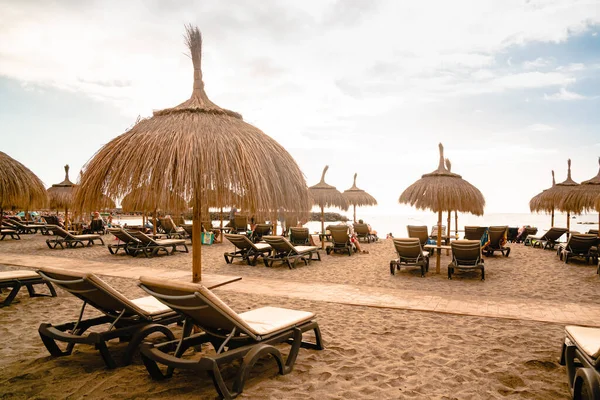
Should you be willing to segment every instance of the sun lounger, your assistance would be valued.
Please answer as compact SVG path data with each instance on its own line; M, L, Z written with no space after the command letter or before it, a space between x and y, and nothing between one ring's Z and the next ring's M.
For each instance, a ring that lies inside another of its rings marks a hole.
M466 240L481 240L483 236L488 228L489 227L473 226L465 226L464 229L465 233L464 238Z
M429 237L428 230L427 226L418 226L408 225L407 230L409 238L418 238L420 241L421 247L425 246L428 242Z
M232 233L239 234L245 234L248 230L248 220L247 216L241 215L236 215L234 217Z
M87 246L90 246L94 244L94 240L99 240L103 246L104 242L100 235L95 234L75 235L67 231L60 227L56 226L48 226L52 231L55 235L55 239L47 239L46 242L49 248L53 249L59 246L63 249L65 245L70 248L75 248L79 244L83 247L85 246L84 242L87 242Z
M452 254L452 261L448 266L448 279L452 279L452 274L454 274L455 270L473 270L477 269L481 270L481 280L485 280L485 272L484 261L481 256L481 243L477 240L457 240L450 243Z
M321 261L321 259L318 246L293 246L284 236L264 236L263 238L266 243L270 245L273 250L271 254L262 258L266 267L271 267L275 261L281 261L286 263L290 269L295 268L297 260L300 259L304 261L305 265L313 259L313 255L316 255L315 260Z
M227 264L231 264L234 258L238 257L245 261L252 266L256 265L256 261L258 257L263 257L270 254L272 250L271 246L266 243L253 243L246 235L240 234L225 234L224 236L234 245L237 250L230 252L225 252L224 257Z
M566 369L567 377L573 399L592 399L596 400L600 399L600 329L587 327L575 326L565 326L565 335L560 362L561 365L566 365Z
M16 230L20 234L29 234L33 233L34 234L38 232L44 233L46 230L46 225L40 224L24 224L21 222L14 219L6 219L1 222Z
M545 235L539 236L528 236L527 240L531 243L532 247L539 247L545 249L549 248L553 250L561 236L567 232L567 228L559 228L553 227L544 234Z
M507 232L507 242L510 243L515 243L518 235L519 228L517 227L508 227Z
M0 272L0 291L4 288L13 288L1 305L2 307L10 305L22 287L25 286L30 297L50 296L55 297L56 293L51 283L44 280L39 274L34 271L28 270L9 270ZM36 293L33 286L38 284L42 284L47 286L51 294L46 294Z
M95 219L90 222L90 225L87 233L89 233L93 234L98 233L102 235L106 234L107 230L107 228L105 222L101 219Z
M517 244L522 242L525 246L527 246L531 245L530 240L530 236L534 236L538 233L538 228L534 227L525 227L524 232L523 230L522 234L517 236L516 240Z
M429 253L422 250L421 244L419 238L396 238L398 239L393 239L393 241L398 258L390 261L390 274L395 275L396 270L400 270L403 267L419 267L421 271L421 277L424 277L429 268Z
M141 242L141 246L137 249L142 251L146 257L157 255L161 250L166 252L167 255L172 255L176 251L178 246L182 246L184 250L178 250L188 253L189 251L185 242L185 239L154 239L151 237L140 231L131 231L130 234ZM168 248L171 248L171 252L169 252Z
M108 349L107 344L109 340L116 339L129 342L123 358L125 365L129 364L135 351L139 345L148 335L159 332L170 340L174 340L174 334L165 326L182 320L181 316L151 296L130 300L95 275L91 273L44 267L37 272L48 281L69 292L83 301L78 321L54 325L47 323L40 324L38 331L45 346L52 356L63 356L70 355L76 343L94 345L99 351L105 363L108 368L115 368L117 364ZM85 308L88 304L105 315L87 319L83 319ZM56 341L67 343L66 349L61 351ZM94 332L86 333L90 328L94 328Z
M348 227L344 225L338 227L334 226L328 227L331 233L332 244L326 247L326 252L329 256L329 254L338 252L343 253L347 252L349 256L351 256L354 248L352 245L348 231Z
M572 234L569 238L567 242L558 246L557 254L562 262L563 258L566 264L570 259L568 258L577 257L585 258L587 264L592 259L594 264L598 262L598 245L599 239L597 235L589 234Z
M182 239L187 235L185 229L181 227L176 226L173 220L169 216L164 218L159 218L160 223L162 230L166 233L168 238L173 238Z
M15 229L6 228L2 227L0 230L0 236L1 234L0 240L4 240L4 239L7 235L11 237L11 238L15 240L19 240L21 239L19 234L17 230Z
M309 228L299 227L290 227L289 229L290 233L289 238L290 236L290 242L294 245L309 245L310 243L309 232Z
M107 246L110 253L112 254L116 254L122 249L126 254L134 256L143 251L143 246L141 241L133 236L127 231L121 228L109 228L108 231L115 236L118 240L116 244L110 244Z
M255 243L262 241L262 237L264 236L271 235L273 229L273 225L269 224L257 224L254 229L251 236L251 240Z
M362 239L362 240L368 242L366 243L374 242L377 240L376 236L370 233L368 224L362 223L357 223L353 224L354 231L359 241Z
M490 226L488 229L488 242L484 245L482 249L483 253L488 256L492 256L495 251L500 251L502 255L508 257L512 248L505 246L508 226Z
M158 380L171 377L175 368L188 369L197 376L199 371L207 371L219 395L227 399L234 398L242 392L251 368L261 358L270 355L277 361L279 373L283 375L292 372L300 347L320 350L324 348L318 323L314 313L275 307L263 307L238 314L208 289L200 284L176 282L141 276L140 287L174 310L185 316L182 339L158 344L143 343L140 349L143 361L152 378ZM199 358L182 357L187 349L206 343L212 344L212 349L203 350ZM221 373L222 367L239 365L233 384L227 385ZM291 345L287 360L283 357L277 345L287 343ZM303 339L303 333L313 331L315 336L314 344ZM194 325L200 328L202 332L189 336ZM159 369L158 364L162 364L168 367L166 374Z

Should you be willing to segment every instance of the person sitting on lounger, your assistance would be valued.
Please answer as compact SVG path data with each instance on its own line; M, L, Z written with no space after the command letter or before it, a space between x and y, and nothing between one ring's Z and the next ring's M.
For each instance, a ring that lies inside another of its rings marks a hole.
M377 231L373 230L370 224L367 224L368 230L370 235L373 235L376 239L377 237ZM361 219L359 219L359 223L362 224L365 222Z

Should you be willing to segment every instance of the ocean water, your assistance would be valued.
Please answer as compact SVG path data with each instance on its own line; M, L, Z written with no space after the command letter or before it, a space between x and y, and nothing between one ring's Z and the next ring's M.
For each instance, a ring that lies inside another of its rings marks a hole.
M464 225L483 226L506 225L510 227L519 227L525 225L530 225L536 227L541 231L547 231L551 226L551 215L541 214L515 213L505 213L489 214L479 217L469 214L462 214L458 213L458 225L459 235L464 230ZM414 214L384 215L367 215L363 216L357 215L357 218L364 218L364 222L370 224L373 230L378 232L379 237L385 238L387 233L392 233L394 237L403 237L407 235L406 225L427 225L431 231L432 226L437 225L437 215L433 213L421 212L415 212ZM598 229L598 214L585 214L575 216L570 219L570 230L584 233L591 229ZM122 218L118 216L113 221L120 224L141 225L141 218L126 217ZM555 217L555 227L567 227L567 214L557 213ZM318 221L311 221L304 225L309 228L310 232L320 232L322 224ZM455 228L454 214L452 214L451 229L453 233ZM447 225L447 212L443 216L443 225ZM338 222L326 222L324 226L340 223ZM214 226L218 226L221 221L213 221ZM279 225L277 233L281 233Z

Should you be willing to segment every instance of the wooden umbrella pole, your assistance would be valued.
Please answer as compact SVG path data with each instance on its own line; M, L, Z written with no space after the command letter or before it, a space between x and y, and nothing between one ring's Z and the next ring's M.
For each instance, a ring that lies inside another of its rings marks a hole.
M325 207L321 206L321 218L322 234L324 235L325 234L324 221L324 208ZM323 235L322 239L321 241L322 249L325 249L325 238Z
M451 211L448 211L447 224L448 224L447 229L447 233L448 241L449 243L451 232ZM449 250L446 250L446 256L449 256Z
M551 227L554 227L554 209L552 209L551 216Z
M153 234L156 235L157 233L157 221L156 214L157 210L155 209L154 208L153 217Z
M223 207L221 207L220 210L220 226L219 239L219 243L222 243L223 237Z
M436 246L438 247L437 251L436 262L436 274L440 274L441 254L441 249L439 249L439 246L441 246L442 234L442 216L443 212L441 209L438 213L438 221L437 238L437 242Z
M356 217L356 204L353 205L354 213L353 215L354 221L355 224L357 222Z
M458 240L458 218L457 211L455 211L455 236Z
M198 192L194 198L196 199L196 203L193 208L192 245L192 281L195 283L201 282L201 254L202 250L201 235L201 211L200 196Z
M570 213L571 212L567 211L567 239L569 238L570 234Z

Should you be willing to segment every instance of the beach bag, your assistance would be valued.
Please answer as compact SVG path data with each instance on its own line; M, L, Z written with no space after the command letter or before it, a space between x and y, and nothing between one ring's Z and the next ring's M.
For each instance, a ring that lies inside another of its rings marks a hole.
M204 245L212 245L214 241L214 234L211 232L202 232L201 235L201 243Z

